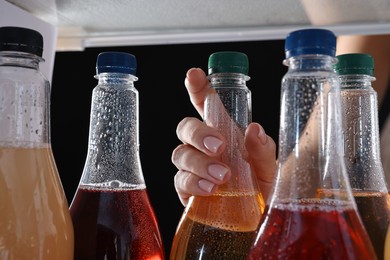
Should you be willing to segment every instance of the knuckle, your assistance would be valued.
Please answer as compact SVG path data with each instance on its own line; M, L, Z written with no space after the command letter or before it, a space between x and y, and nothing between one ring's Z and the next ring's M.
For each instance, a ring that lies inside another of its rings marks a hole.
M177 136L182 136L183 132L187 131L188 127L188 126L192 120L192 118L190 117L186 117L180 121L177 126L176 131Z
M200 129L199 128L199 121L197 118L191 117L186 117L179 122L177 127L176 130L176 134L179 139L180 140L185 143L185 140L192 140L197 136Z

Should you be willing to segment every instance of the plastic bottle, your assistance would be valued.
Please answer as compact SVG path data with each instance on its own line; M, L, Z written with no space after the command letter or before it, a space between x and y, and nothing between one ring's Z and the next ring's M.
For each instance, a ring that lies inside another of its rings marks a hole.
M390 224L387 229L386 237L385 240L384 257L385 260L390 260L390 228Z
M335 65L335 69L340 78L341 102L344 120L343 119L344 152L346 167L353 194L361 217L376 252L378 259L383 259L384 255L384 247L387 229L390 223L390 198L380 156L377 94L370 83L375 80L374 73L374 63L373 59L370 55L361 53L350 53L337 56L338 61Z
M283 63L289 68L282 80L278 163L276 181L271 199L262 220L248 259L376 259L376 255L358 212L351 190L344 162L341 129L340 93L339 78L332 68L335 63L336 37L332 32L324 29L304 29L292 32L287 37L285 43L286 58Z
M52 152L50 136L50 84L39 71L39 63L44 61L42 57L43 47L43 36L38 32L31 29L19 27L0 27L0 34L0 259L73 259L73 228L68 205Z
M148 195L141 164L139 152L139 94L134 86L134 82L139 79L135 76L137 64L135 56L121 52L103 52L98 55L96 67L98 84L93 90L91 107L88 152L82 176L70 208L75 230L75 259L160 259L164 259L163 245L156 217Z
M230 181L223 185L219 186L214 195L205 197L199 196L193 196L186 207L178 226L173 241L170 259L246 259L250 247L253 241L258 224L264 208L264 201L255 178L246 159L246 150L243 142L245 130L251 120L251 93L245 82L249 80L248 71L248 58L244 53L228 51L224 52L217 52L210 55L208 63L209 78L211 85L209 93L205 99L204 120L208 125L217 128L225 136L226 148L221 157L222 161L230 166L232 174Z

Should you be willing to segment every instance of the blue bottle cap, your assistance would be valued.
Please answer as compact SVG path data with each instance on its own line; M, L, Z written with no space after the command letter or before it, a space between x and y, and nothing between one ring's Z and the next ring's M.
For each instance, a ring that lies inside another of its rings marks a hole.
M43 36L37 31L28 28L7 26L5 27L0 27L0 51L15 51L28 53L36 55L42 58L43 48Z
M96 65L96 70L97 74L108 72L111 73L123 73L130 74L136 76L137 61L135 56L131 54L123 52L103 52L98 55Z
M285 50L286 58L291 58L289 57L308 54L319 54L333 56L334 58L336 51L336 36L332 31L324 29L303 29L301 30L293 31L286 37L285 44Z

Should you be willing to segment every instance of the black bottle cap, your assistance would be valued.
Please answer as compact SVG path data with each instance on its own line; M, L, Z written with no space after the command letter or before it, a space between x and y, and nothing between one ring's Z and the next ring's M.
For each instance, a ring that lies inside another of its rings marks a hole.
M0 51L15 51L29 53L42 57L43 49L43 36L37 31L31 29L20 27L16 27L9 26L5 27L0 27Z

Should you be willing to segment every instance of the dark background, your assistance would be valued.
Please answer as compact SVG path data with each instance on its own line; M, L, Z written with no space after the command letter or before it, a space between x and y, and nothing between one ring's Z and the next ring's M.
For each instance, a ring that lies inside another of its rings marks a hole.
M284 41L280 40L258 41L223 43L135 46L100 48L89 48L81 52L57 52L53 71L51 105L51 134L53 151L62 182L69 204L71 203L82 173L87 152L91 98L93 88L98 84L94 77L96 58L101 51L121 51L130 53L136 56L138 64L137 75L139 80L134 83L139 92L140 118L140 153L143 172L151 202L157 216L167 256L169 256L170 249L175 230L184 209L176 194L173 180L177 170L171 161L172 150L180 143L176 136L176 125L186 116L199 116L191 104L184 86L184 80L187 70L192 67L199 67L207 71L207 62L210 54L217 51L241 51L249 56L249 74L252 79L246 83L252 92L253 121L261 123L268 134L277 142L279 122L280 94L280 81L287 69L282 63L284 56Z

